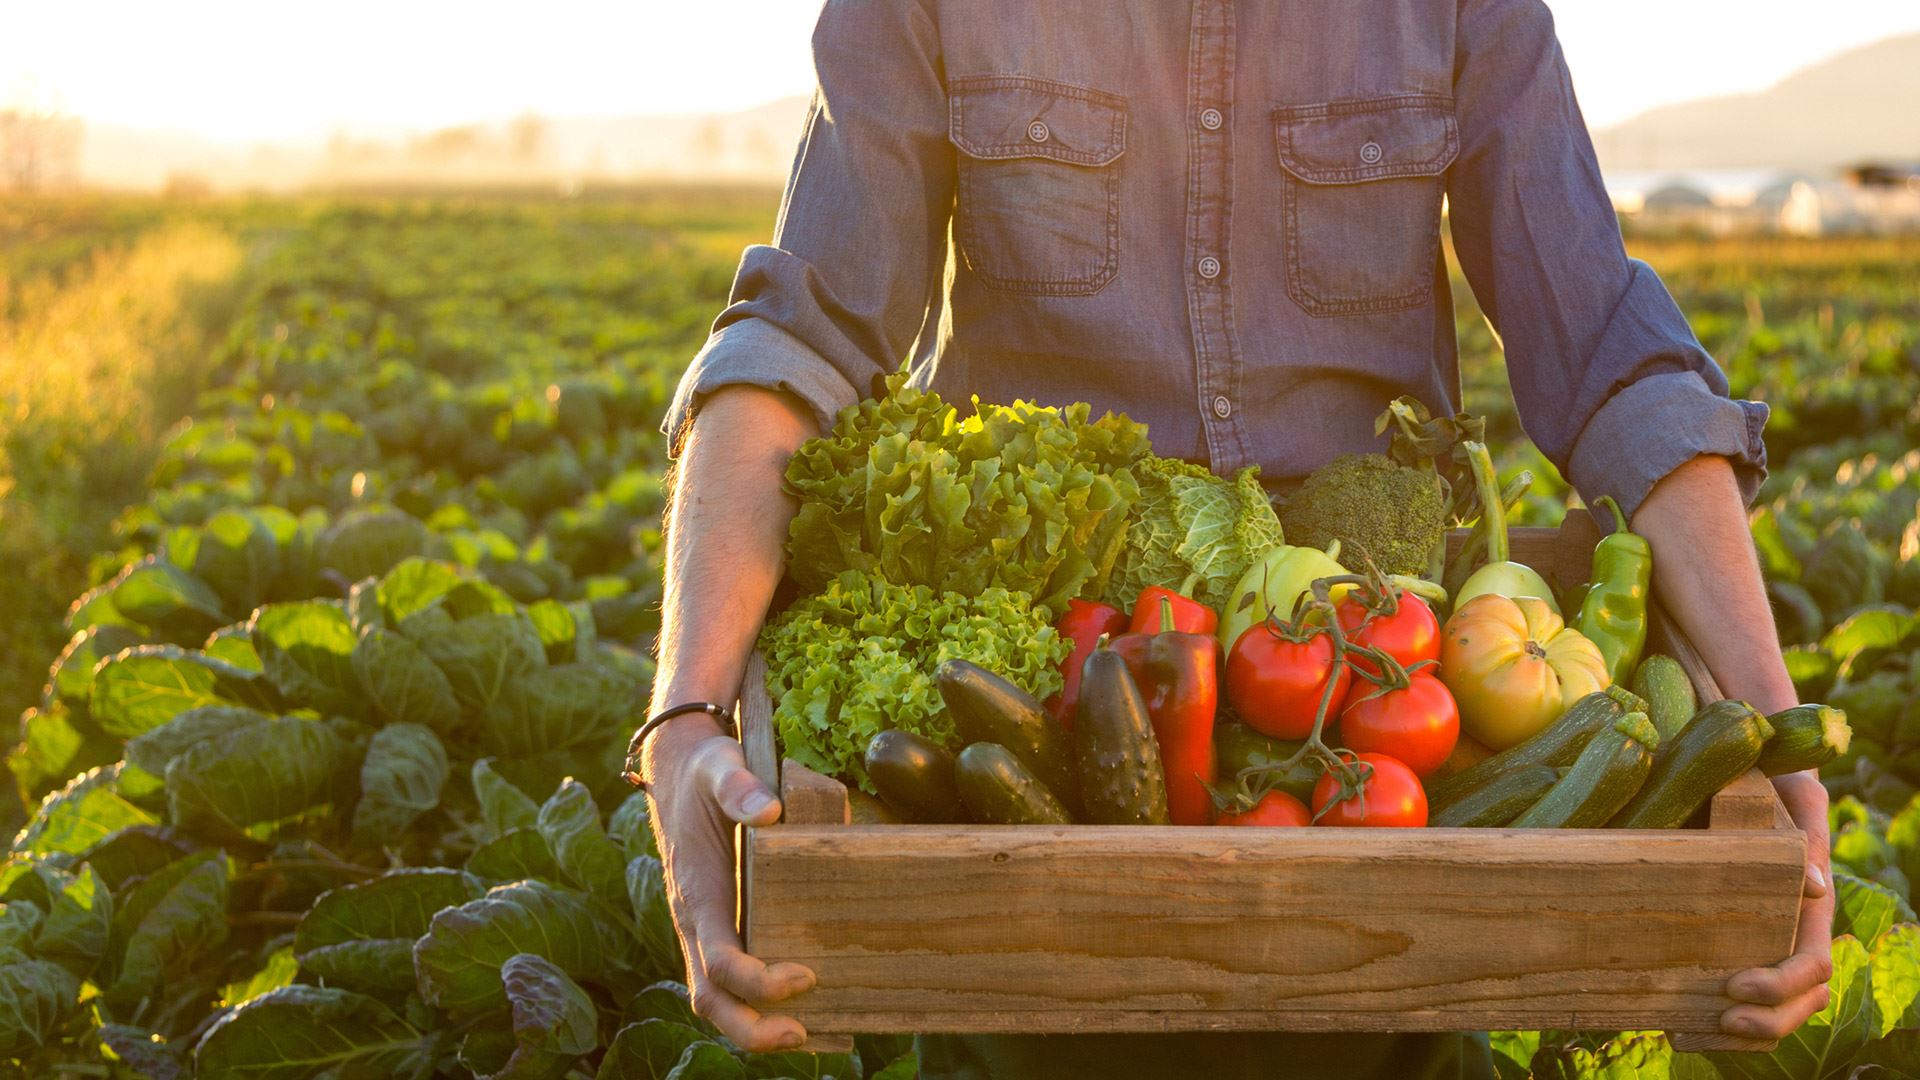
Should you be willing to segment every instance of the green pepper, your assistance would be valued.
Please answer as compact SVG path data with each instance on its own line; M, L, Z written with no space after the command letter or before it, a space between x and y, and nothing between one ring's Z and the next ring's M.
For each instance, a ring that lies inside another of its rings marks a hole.
M1641 655L1647 635L1652 556L1648 540L1630 531L1623 511L1611 496L1602 496L1595 504L1607 506L1615 520L1615 530L1599 542L1594 551L1591 577L1574 628L1600 648L1614 683L1624 683L1630 676Z

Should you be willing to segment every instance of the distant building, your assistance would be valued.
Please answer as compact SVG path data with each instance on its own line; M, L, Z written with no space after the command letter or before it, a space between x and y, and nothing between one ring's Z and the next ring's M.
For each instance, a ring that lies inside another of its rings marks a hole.
M1608 179L1617 212L1634 228L1652 232L1688 232L1716 235L1761 232L1814 236L1853 233L1880 234L1920 231L1920 163L1868 162L1825 176L1785 172L1702 170L1682 173L1610 175Z

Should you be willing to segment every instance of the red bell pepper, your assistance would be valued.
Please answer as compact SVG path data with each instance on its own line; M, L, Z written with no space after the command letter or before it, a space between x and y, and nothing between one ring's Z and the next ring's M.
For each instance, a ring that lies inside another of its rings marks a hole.
M1165 771L1170 817L1175 825L1207 825L1212 820L1213 798L1210 786L1217 772L1213 736L1219 695L1217 642L1210 629L1198 631L1179 628L1176 611L1177 597L1159 596L1160 633L1130 633L1113 640L1109 647L1121 656L1146 702L1152 720ZM1140 621L1136 610L1134 624Z
M1046 706L1052 714L1066 729L1071 730L1078 698L1082 671L1087 657L1102 637L1123 634L1128 628L1128 614L1115 607L1101 603L1074 599L1069 601L1067 611L1054 625L1060 635L1072 642L1072 651L1063 663L1064 689L1047 700Z
M1176 591L1158 586L1150 586L1142 591L1135 605L1128 630L1132 633L1152 634L1162 632L1164 600L1171 608L1171 630L1193 634L1214 634L1218 626L1218 615L1213 609Z

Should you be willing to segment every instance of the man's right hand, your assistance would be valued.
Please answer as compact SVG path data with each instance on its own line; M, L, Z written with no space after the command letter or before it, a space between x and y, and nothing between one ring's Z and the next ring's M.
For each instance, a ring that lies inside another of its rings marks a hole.
M807 1034L793 1017L758 1011L812 987L814 972L795 963L766 964L745 952L736 926L734 824L767 825L779 819L778 799L747 769L740 743L722 733L704 716L670 723L648 739L646 768L653 799L654 823L664 865L669 901L688 967L688 982L694 1010L717 1026L732 1042L753 1053L797 1049Z

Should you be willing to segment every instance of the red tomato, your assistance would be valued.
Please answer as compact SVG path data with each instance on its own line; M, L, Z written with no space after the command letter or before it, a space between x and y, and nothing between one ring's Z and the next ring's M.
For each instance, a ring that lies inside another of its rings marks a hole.
M1381 649L1404 667L1410 667L1422 661L1438 662L1441 649L1441 627L1433 610L1422 598L1411 593L1401 593L1396 611L1390 615L1373 615L1349 592L1335 606L1342 632L1351 644ZM1363 670L1377 674L1376 666L1363 655L1353 654L1348 659Z
M1427 824L1428 805L1424 789L1413 771L1394 757L1379 753L1362 753L1357 756L1358 761L1372 766L1372 773L1366 780L1360 796L1333 803L1340 791L1339 779L1331 772L1323 775L1314 787L1312 805L1316 824L1326 826L1420 827ZM1345 754L1350 761L1355 756Z
M1422 778L1432 775L1450 756L1459 739L1460 721L1456 703L1442 682L1428 668L1411 674L1408 687L1375 694L1379 688L1364 678L1355 678L1339 721L1342 742L1353 751L1387 754L1397 759Z
M1316 634L1303 643L1294 643L1258 625L1238 637L1227 660L1227 700L1245 723L1264 734L1283 739L1305 739L1309 734L1330 679L1335 680L1327 719L1330 726L1353 678L1351 670L1342 664L1335 673L1333 641L1327 633Z
M1226 826L1262 826L1303 827L1311 824L1311 817L1307 806L1294 796L1282 790L1274 789L1265 794L1254 806L1242 812L1221 814L1214 824Z

